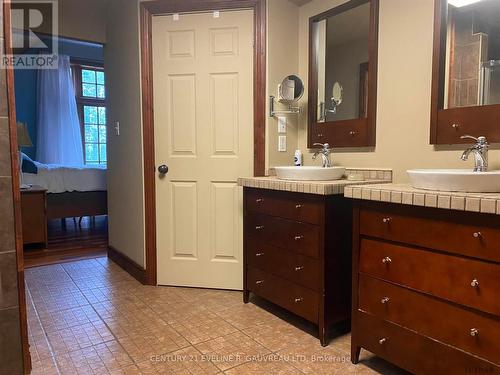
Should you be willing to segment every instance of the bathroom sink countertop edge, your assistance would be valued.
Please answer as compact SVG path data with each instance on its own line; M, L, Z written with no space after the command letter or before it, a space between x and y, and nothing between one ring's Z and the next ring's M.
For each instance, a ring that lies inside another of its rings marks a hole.
M486 193L460 192L429 190L414 188L411 184L401 183L386 183L384 184L373 184L366 186L353 184L344 188L344 196L348 198L376 201L417 206L431 207L436 208L455 210L496 214L500 215L500 193Z
M356 185L379 184L390 183L392 180L392 171L387 169L371 169L346 169L346 174L355 174L364 176L364 180L360 181L353 181L346 178L338 180L316 181L281 180L274 176L238 178L238 186L284 191L305 193L323 195L340 195L344 194L344 190L347 186Z

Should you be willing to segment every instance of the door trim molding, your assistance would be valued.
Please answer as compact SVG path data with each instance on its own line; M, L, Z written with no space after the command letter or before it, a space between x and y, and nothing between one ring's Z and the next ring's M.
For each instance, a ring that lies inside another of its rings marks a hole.
M153 84L152 50L152 16L162 14L192 12L231 9L253 9L254 13L254 151L254 176L265 176L265 139L266 77L266 0L155 0L140 3L141 73L142 95L142 115L144 166L145 236L146 285L157 285L156 217L155 168Z
M18 295L19 300L18 303L22 350L23 368L24 374L30 374L32 367L31 358L29 348L28 328L27 319L27 310L24 273L24 259L22 229L21 204L19 160L17 138L17 127L15 99L14 69L5 69L6 82L8 118L12 186L12 193L14 217L15 248L16 256ZM4 40L2 44L6 54L12 54L12 36L11 13L11 0L3 0L0 4L3 8L3 24Z

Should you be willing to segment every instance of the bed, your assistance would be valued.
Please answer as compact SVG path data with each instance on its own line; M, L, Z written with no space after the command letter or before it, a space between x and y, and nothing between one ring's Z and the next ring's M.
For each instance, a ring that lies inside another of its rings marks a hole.
M107 169L103 166L88 166L72 167L57 165L42 164L35 161L27 162L25 168L25 160L23 160L23 184L40 186L47 189L47 219L58 219L75 217L107 215Z

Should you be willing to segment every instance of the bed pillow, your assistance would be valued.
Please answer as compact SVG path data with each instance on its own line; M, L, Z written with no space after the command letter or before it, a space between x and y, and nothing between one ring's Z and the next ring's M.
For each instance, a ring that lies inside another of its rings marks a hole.
M22 162L22 172L25 173L36 174L38 173L38 169L36 165L32 159L25 154L21 152Z

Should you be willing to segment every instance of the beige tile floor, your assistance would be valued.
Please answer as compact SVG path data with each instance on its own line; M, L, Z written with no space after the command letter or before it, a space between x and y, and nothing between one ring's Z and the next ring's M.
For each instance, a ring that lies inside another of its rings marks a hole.
M257 300L247 305L243 304L241 292L199 289L143 286L106 257L28 269L26 273L29 334L34 374L257 374L403 374L403 372L367 352L363 351L361 364L355 366L350 363L350 335L341 335L333 339L328 347L322 349L318 340L307 332L314 332L314 327L265 302Z

